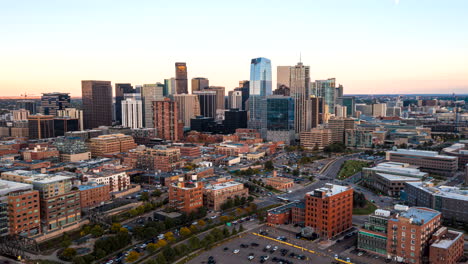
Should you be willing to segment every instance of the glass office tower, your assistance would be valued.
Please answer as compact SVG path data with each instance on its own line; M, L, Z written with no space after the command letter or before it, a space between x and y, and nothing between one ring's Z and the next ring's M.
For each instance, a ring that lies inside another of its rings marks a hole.
M284 96L268 96L267 99L267 129L276 131L279 130L294 130L294 99L290 97Z
M251 60L250 80L249 85L249 118L248 127L254 129L258 129L264 138L265 137L266 123L266 104L265 97L272 94L272 84L271 61L268 59L259 57Z

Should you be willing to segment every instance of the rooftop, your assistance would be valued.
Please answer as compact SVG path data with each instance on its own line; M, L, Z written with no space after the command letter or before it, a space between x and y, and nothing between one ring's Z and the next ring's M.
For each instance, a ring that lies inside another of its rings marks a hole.
M446 249L452 246L463 234L463 233L458 232L450 230L443 236L443 237L432 244L430 245L433 247L441 248Z
M400 217L407 218L411 219L411 223L414 224L423 225L421 224L427 223L436 217L441 214L441 213L435 210L427 208L419 207L412 207L405 211L401 212Z
M102 187L106 185L81 185L76 187L81 191L89 190L92 189Z
M446 159L453 160L457 159L457 157L443 155L439 155L438 152L432 151L428 151L409 149L397 149L397 151L389 151L386 153L400 154L417 156L430 157Z
M24 190L32 190L33 188L31 184L20 183L11 181L1 180L0 181L0 197L12 192Z
M328 183L324 185L326 186L313 190L315 191L313 191L306 194L311 194L309 195L314 196L314 193L317 191L325 193L325 196L329 197L340 193L346 191L350 189L351 188L347 186L337 185Z
M419 178L411 177L401 176L392 174L382 173L378 173L376 174L384 178L389 181L417 181L421 180Z
M243 184L238 182L232 181L228 181L226 182L221 183L217 183L210 185L206 186L205 189L210 190L218 190L227 188L240 185Z
M431 184L431 182L409 182L410 185L426 192L432 193L432 195L449 198L452 199L468 201L468 190L462 189L457 187L447 186L436 186L436 187Z

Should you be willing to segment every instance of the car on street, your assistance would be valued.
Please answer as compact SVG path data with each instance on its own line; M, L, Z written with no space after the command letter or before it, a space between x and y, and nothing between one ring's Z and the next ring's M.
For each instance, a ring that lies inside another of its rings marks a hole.
M233 252L235 254L237 254L241 251L238 249L234 249Z

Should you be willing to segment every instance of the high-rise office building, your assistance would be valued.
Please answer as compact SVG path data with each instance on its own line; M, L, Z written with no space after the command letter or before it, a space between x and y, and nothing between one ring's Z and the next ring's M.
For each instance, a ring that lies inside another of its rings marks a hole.
M225 112L225 118L223 122L224 128L224 132L228 134L232 134L235 133L236 129L241 128L247 128L247 111L243 110L235 109L231 109L226 111Z
M304 66L300 61L296 66L290 67L290 90L291 96L295 101L295 119L294 117L295 125L295 132L298 136L299 133L307 130L306 122L307 112L307 100L309 97L310 73L310 66Z
M266 104L265 97L272 94L272 85L271 62L268 58L255 58L251 60L249 91L249 116L248 127L254 129L258 129L262 134L265 138L266 128Z
M153 120L153 109L152 109L154 100L155 101L162 101L164 98L163 94L163 90L164 90L162 86L157 84L144 84L141 88L141 93L143 112L144 121L143 123L144 127L148 128L152 128L154 127Z
M110 81L104 81L86 80L82 82L82 93L84 125L84 129L89 129L96 128L100 126L112 126L112 87Z
M27 120L28 117L30 113L28 110L24 109L20 109L18 110L14 110L12 111L13 115L13 121L22 121Z
M248 101L249 95L250 85L249 81L245 80L243 81L239 81L239 87L235 88L234 91L240 91L242 94L242 106L240 109L244 110L248 110L247 99Z
M335 106L335 117L346 117L347 115L347 111L346 106L343 106L338 104L336 105Z
M267 140L272 141L283 141L287 144L289 144L294 140L295 132L294 134L295 100L291 97L281 96L275 95L271 95L266 98L267 111L266 116Z
M190 121L191 119L196 117L196 116L200 115L200 108L199 99L197 95L195 94L177 94L173 96L174 101L177 103L178 109L178 119L182 121L184 124L184 128L190 128Z
M314 86L312 90L315 94L317 97L321 97L324 99L325 103L328 107L328 112L333 115L337 97L336 94L336 79L334 78L330 78L326 80L316 80L313 85Z
M228 101L229 107L229 108L233 109L233 108L237 109L242 110L242 93L243 92L234 90L235 91L229 91Z
M320 112L320 103L322 102L321 98L318 98L314 96L312 96L307 100L306 101L306 108L307 106L306 115L306 131L308 131L313 128L316 128L320 122L320 116L319 118Z
M55 137L64 136L66 132L74 131L78 131L79 129L79 121L77 118L65 117L55 117L53 121L54 125L54 135Z
M115 86L115 108L114 106L115 112L115 117L118 124L122 124L122 105L121 103L124 99L124 94L126 94L135 93L136 91L130 83L116 83Z
M339 98L343 97L344 90L343 85L340 84L337 88L336 86L336 97Z
M216 106L217 104L217 108L216 109L224 110L225 108L225 87L219 86L211 86L205 89L206 90L211 91L215 91L216 93L217 101Z
M57 116L60 117L69 117L74 119L78 119L78 125L79 123L78 129L80 130L84 130L84 126L83 119L84 121L83 114L83 110L81 110L74 108L65 108L65 109L57 111Z
M50 138L55 137L54 130L54 116L52 115L46 115L39 114L35 115L30 115L28 116L29 138L32 139L37 139Z
M178 121L179 119L177 103L173 101L172 102L169 98L165 98L164 101L153 101L153 107L154 127L157 129L158 137L167 140L177 141L182 138L183 132L183 127L182 123Z
M176 86L176 94L188 94L188 86L187 71L187 67L185 62L176 62L175 65L175 70L176 78L175 76Z
M45 115L52 115L56 116L57 115L57 111L60 110L67 108L71 106L69 93L64 93L54 92L52 93L43 93L41 99L41 103L40 110L41 108L41 113Z
M37 112L36 105L37 105L35 100L18 100L16 103L16 109L24 109L28 110L30 114L36 114Z
M128 127L134 129L143 127L143 109L141 97L141 94L133 93L124 94L124 100L121 101L121 117L123 127Z
M372 116L377 117L385 117L386 115L387 109L387 105L384 103L381 103L377 104L373 104L372 107Z
M198 100L200 105L200 115L204 116L205 117L210 117L215 118L216 116L217 102L217 96L216 91L209 91L206 90L202 91L195 91L194 94L198 96Z
M276 89L278 89L283 86L289 88L290 88L290 66L277 66L277 84Z
M290 95L290 90L291 92L290 88L285 85L281 85L281 86L274 90L273 93L275 95L291 96Z
M195 77L197 78L192 78L191 83L192 94L195 91L199 91L204 90L204 89L209 87L209 81L207 78L201 77Z
M343 96L342 98L341 96L342 105L345 106L346 106L347 113L347 117L351 117L354 116L356 108L355 105L355 97L353 96Z
M176 85L175 78L172 78L168 79L164 79L164 83L165 91L167 91L167 94L165 94L163 93L164 96L168 96L171 95L176 94Z

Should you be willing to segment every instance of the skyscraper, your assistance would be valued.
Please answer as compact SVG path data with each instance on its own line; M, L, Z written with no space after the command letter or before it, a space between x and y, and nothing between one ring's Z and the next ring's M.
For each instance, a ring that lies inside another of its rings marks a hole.
M307 130L306 122L307 112L307 103L306 101L309 97L310 73L310 66L304 66L300 61L296 66L290 67L290 76L289 80L290 84L290 93L295 102L294 106L295 108L295 116L294 120L295 124L295 131L298 136L299 133Z
M229 108L233 109L237 109L242 110L242 92L240 91L235 90L233 91L229 91Z
M176 62L175 64L175 68L176 78L175 76L176 82L176 94L184 94L182 93L188 94L188 86L187 71L187 67L185 62Z
M124 94L124 100L121 101L121 114L122 124L124 127L128 127L134 129L143 127L143 109L142 105L141 94L133 93Z
M313 128L316 128L320 122L319 116L320 110L320 102L322 101L321 99L314 96L312 96L305 102L307 103L306 120L306 131L308 131Z
M290 66L277 66L277 85L276 87L277 89L283 86L290 88Z
M115 114L116 120L118 124L122 124L122 105L121 103L123 99L124 101L124 94L126 94L135 93L136 91L130 83L116 83L115 86Z
M266 98L267 112L266 117L267 136L267 140L272 141L283 141L287 144L290 144L294 139L295 134L294 131L294 121L295 113L294 115L295 108L294 106L295 102L293 98L285 96L275 95L271 95Z
M83 130L84 129L84 125L83 110L81 110L74 108L65 108L67 109L59 110L57 112L57 116L60 117L68 117L76 119L78 119L78 128L79 130Z
M194 94L198 96L198 100L200 105L200 115L204 116L205 117L210 117L215 118L216 116L217 102L217 96L216 91L209 91L206 90L202 91L195 91Z
M263 58L255 58L251 60L249 91L249 118L248 127L253 129L257 129L261 132L263 137L265 137L266 129L266 104L265 97L272 94L272 85L271 62L269 59Z
M176 94L175 82L175 78L171 78L169 79L164 79L164 83L165 89L167 91L167 95L166 93L165 95L163 91L163 95L166 96Z
M173 96L174 101L177 103L178 109L178 119L182 121L184 123L184 127L186 128L190 128L190 120L195 117L200 115L200 106L198 96L195 94L178 94Z
M328 107L329 114L333 114L334 112L337 97L336 92L336 79L334 78L330 78L326 80L316 80L314 84L314 89L313 89L317 97L321 97L324 99L325 103Z
M153 106L154 126L157 130L158 137L167 140L178 141L183 133L184 132L180 130L183 128L178 121L178 108L176 102L172 101L169 98L165 98L164 101L154 101Z
M347 107L347 116L349 117L354 116L355 112L355 97L353 96L344 96L341 98L342 104L342 105Z
M204 89L210 91L215 91L216 93L217 101L216 106L217 104L217 110L219 109L224 110L225 108L225 87L219 86L210 86L207 88Z
M51 138L55 136L54 133L54 116L52 115L46 115L39 114L35 115L28 115L29 137L31 139L36 139Z
M209 87L209 81L207 78L201 77L195 77L197 78L192 78L191 83L192 94L195 91L199 91L204 90L204 89Z
M40 110L41 108L41 113L45 115L52 115L56 116L58 110L62 110L71 106L69 93L66 93L54 92L52 93L43 93L41 99L41 103Z
M17 100L16 103L16 109L24 109L29 110L29 114L36 114L37 112L36 105L36 101L32 100Z
M149 128L153 128L153 108L152 110L153 105L153 101L161 101L164 99L163 94L163 88L161 85L153 84L144 84L141 88L141 96L143 105L143 113L144 121L143 123L144 127Z
M112 87L110 81L104 81L86 80L82 82L82 97L84 113L84 125L85 129L96 128L100 126L112 126Z
M242 107L238 109L247 110L248 110L248 106L246 104L248 99L250 95L249 93L250 87L249 89L250 85L249 81L245 80L243 81L239 81L239 87L235 88L234 91L240 91L242 94Z

